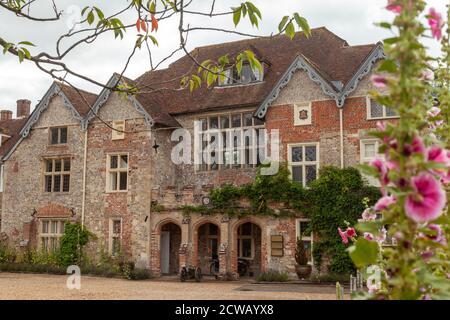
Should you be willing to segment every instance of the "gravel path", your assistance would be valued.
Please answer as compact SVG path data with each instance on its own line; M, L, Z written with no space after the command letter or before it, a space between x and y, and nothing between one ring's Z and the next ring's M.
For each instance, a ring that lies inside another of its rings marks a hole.
M162 280L132 281L85 276L81 277L81 290L69 290L66 286L67 276L26 274L0 273L0 300L13 299L37 300L42 299L56 300L67 299L138 299L150 300L154 299L197 300L203 299L210 300L251 299L257 300L278 299L296 299L300 300L319 299L335 299L333 288L290 284L272 284L262 285L245 282L228 282L206 281L200 283L192 282L181 283L175 280Z

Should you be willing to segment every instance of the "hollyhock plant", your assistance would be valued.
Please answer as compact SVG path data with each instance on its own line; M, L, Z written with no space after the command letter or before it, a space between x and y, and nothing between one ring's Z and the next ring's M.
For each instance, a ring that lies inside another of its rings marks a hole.
M388 3L388 5L386 7L387 10L393 12L397 14L401 14L402 10L402 6L398 3L400 2L396 0L389 0Z
M387 82L388 82L386 77L381 75L373 75L371 78L373 84L376 88L381 89L386 88L387 86Z
M341 230L341 228L338 228L339 235L341 236L342 241L344 244L348 244L348 238L346 233Z
M436 117L441 113L441 109L437 107L433 107L428 110L427 115L432 118Z
M446 194L442 189L440 183L432 176L428 174L422 174L412 178L412 185L414 190L411 194L407 196L405 203L405 211L407 216L413 220L420 223L422 222L431 221L437 218L441 215L446 202Z
M441 14L437 12L434 8L430 8L428 16L428 23L431 29L433 38L440 40L442 37L442 29L444 25L445 24Z
M382 211L385 210L391 205L395 203L396 203L396 198L393 196L385 196L381 198L380 198L374 207L374 210L378 211Z

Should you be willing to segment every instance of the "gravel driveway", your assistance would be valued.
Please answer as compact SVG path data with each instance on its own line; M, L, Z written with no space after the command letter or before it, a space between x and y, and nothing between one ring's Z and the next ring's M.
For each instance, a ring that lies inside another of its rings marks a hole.
M5 273L0 273L0 300L11 299L48 299L53 300L58 299L141 299L150 300L154 299L197 300L203 299L210 300L251 299L259 300L276 299L296 299L300 300L319 299L335 299L333 287L309 286L294 284L252 284L248 282L228 282L206 281L200 283L192 282L181 283L174 279L168 280L161 279L141 281L133 281L85 276L81 277L81 290L69 290L66 286L67 276Z

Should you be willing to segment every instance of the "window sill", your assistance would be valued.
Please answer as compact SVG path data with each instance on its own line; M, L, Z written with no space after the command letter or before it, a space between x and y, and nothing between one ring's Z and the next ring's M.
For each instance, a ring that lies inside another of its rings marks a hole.
M105 193L110 194L122 193L126 193L130 190L126 189L128 190L115 190L117 191L111 190L106 190Z
M385 120L394 119L398 119L401 117L397 116L391 116L389 117L377 117L369 118L365 119L368 121L377 120Z

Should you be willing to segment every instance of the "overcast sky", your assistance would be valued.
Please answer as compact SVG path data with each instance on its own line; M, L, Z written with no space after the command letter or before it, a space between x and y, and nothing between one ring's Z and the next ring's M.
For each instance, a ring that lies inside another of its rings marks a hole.
M374 22L391 20L393 16L384 10L387 0L255 0L253 1L262 11L263 21L259 29L255 29L246 21L238 27L238 31L248 32L265 35L275 32L282 16L297 12L307 18L312 28L325 26L330 30L348 41L350 45L373 43L393 35L374 26ZM35 23L22 19L0 8L0 36L11 42L27 40L36 44L37 48L31 51L35 53L42 51L55 53L55 42L58 37L68 31L71 22L76 20L79 12L85 5L95 3L104 10L106 14L115 12L129 4L124 0L86 0L82 1L66 0L56 0L58 8L66 10L60 22ZM136 40L136 31L130 29L123 40L115 40L111 33L100 39L95 44L81 47L71 53L65 61L70 68L104 83L109 79L113 72L120 72ZM3 56L0 51L0 109L9 109L15 111L16 99L31 99L33 108L42 97L53 81L50 76L37 69L34 64L27 62L19 64L18 59L10 55ZM154 60L161 59L177 47L179 40L176 28L178 22L168 20L160 23L156 36L159 42L159 47L154 49ZM241 39L237 36L220 33L198 32L189 35L188 48L238 39ZM143 49L133 59L125 75L134 79L149 69L148 55ZM189 20L190 26L218 26L234 29L230 16L214 20L194 18ZM50 0L38 0L32 11L36 16L47 16ZM218 0L216 5L217 11L224 11L244 0ZM72 83L84 89L98 93L100 88L77 79L69 79ZM427 0L428 4L444 13L447 0ZM207 11L206 6L210 6L211 0L193 0L196 7ZM436 41L427 41L426 44L434 55L438 54L439 47ZM122 20L125 24L135 22L137 18L135 14L126 14Z

